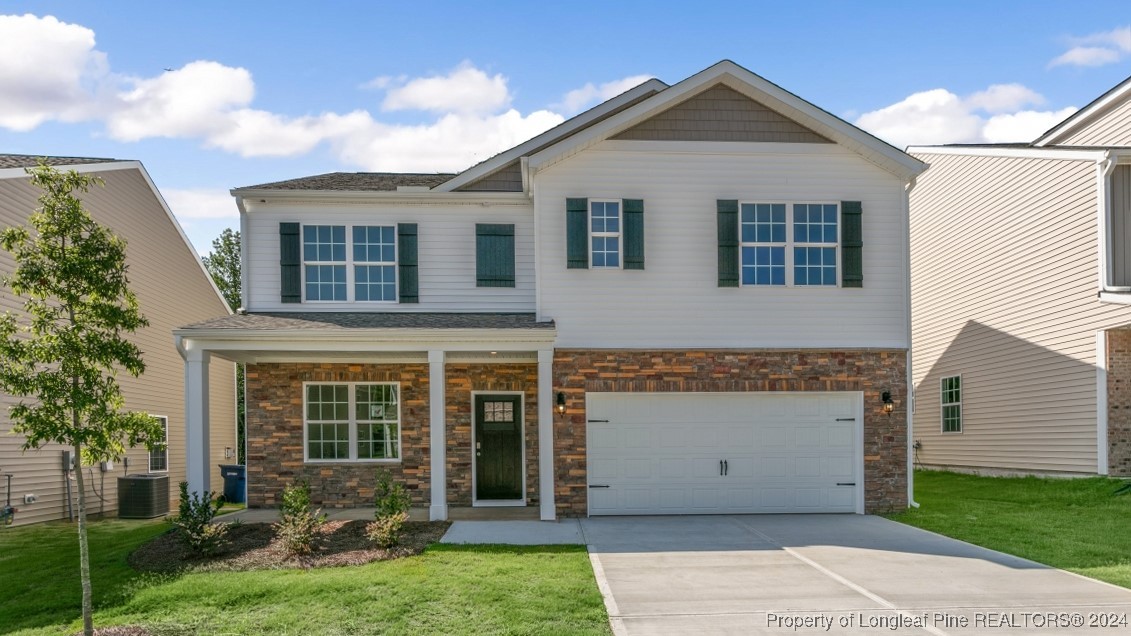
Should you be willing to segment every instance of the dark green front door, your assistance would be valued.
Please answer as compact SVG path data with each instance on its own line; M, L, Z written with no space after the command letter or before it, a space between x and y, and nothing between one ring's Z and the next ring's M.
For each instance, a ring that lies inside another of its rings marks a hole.
M521 397L517 395L476 395L475 400L475 442L476 500L514 500L522 498L522 418Z

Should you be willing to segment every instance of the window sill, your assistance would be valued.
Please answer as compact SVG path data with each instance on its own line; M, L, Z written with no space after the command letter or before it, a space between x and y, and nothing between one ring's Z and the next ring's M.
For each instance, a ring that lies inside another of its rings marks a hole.
M1131 304L1131 291L1109 291L1106 290L1099 292L1098 296L1100 301L1114 304Z

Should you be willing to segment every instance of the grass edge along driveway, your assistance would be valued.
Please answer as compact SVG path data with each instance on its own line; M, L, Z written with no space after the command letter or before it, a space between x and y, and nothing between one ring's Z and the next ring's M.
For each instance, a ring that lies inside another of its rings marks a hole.
M608 618L584 546L431 546L422 555L361 566L317 569L198 573L160 576L137 574L125 562L130 551L167 529L165 522L110 520L91 523L96 627L127 624L142 625L157 634L380 634L384 633L609 634ZM71 634L80 629L77 543L74 526L58 522L0 530L0 633L33 634Z
M1131 493L1119 495L1114 494L1126 481L1101 477L1077 478L991 477L920 469L915 474L915 499L921 507L890 515L891 519L984 547L1018 556L1131 589Z

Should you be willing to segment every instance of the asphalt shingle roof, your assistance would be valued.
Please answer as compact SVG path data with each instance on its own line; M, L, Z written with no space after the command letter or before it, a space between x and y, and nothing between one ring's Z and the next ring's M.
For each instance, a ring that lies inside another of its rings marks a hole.
M113 162L118 160L107 158L73 157L9 154L0 154L0 169L33 167L37 165L40 159L44 159L49 165L56 166L78 165L87 164Z
M534 313L480 313L336 312L267 312L224 316L185 326L184 329L212 330L217 329L248 330L340 330L363 329L555 329L554 322L537 322Z
M336 172L237 188L237 192L243 190L303 190L326 191L396 191L399 186L425 186L431 188L449 180L456 175L445 173L356 173Z

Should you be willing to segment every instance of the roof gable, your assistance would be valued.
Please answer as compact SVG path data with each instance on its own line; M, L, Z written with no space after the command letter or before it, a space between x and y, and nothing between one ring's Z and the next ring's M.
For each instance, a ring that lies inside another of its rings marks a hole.
M724 60L666 89L615 115L588 127L531 156L528 161L531 168L537 170L568 157L606 139L611 139L645 121L720 84L752 100L802 128L844 147L885 170L902 178L911 178L926 169L926 165L902 151L728 60Z
M833 143L828 139L720 82L684 101L611 137L618 140L776 142L791 143Z
M1053 145L1085 145L1094 146L1117 145L1127 145L1127 140L1131 135L1131 76L1055 126L1032 143L1038 147ZM1124 126L1120 132L1104 130L1107 120L1123 117ZM1105 133L1118 136L1109 141L1104 138Z

